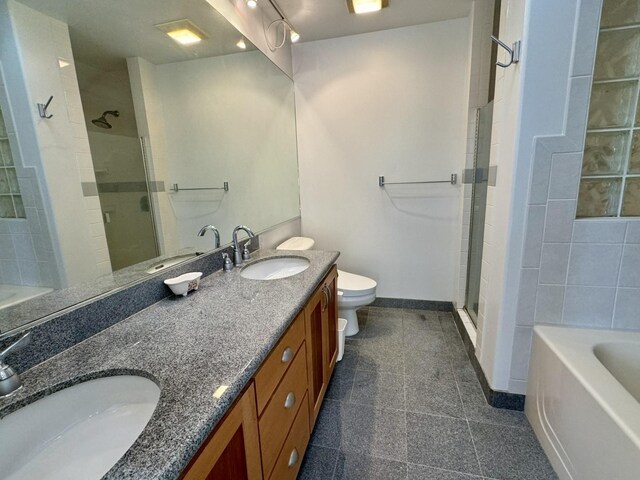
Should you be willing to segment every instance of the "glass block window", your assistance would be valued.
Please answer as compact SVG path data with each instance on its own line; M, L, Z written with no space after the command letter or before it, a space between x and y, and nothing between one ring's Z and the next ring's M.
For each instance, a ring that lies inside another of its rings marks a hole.
M640 0L604 0L596 57L588 120L578 201L577 217L601 217L640 216Z
M7 131L1 109L0 110L0 218L25 218L25 212L19 188L17 173L14 162L9 143Z

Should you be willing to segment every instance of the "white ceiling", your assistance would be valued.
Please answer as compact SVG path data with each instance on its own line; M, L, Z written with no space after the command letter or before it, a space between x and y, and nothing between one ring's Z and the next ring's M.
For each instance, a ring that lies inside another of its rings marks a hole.
M331 38L447 20L469 16L472 0L389 0L389 7L378 12L362 15L349 14L345 0L276 0L278 4L294 27L301 35L301 42Z
M68 24L75 58L84 63L105 68L119 68L125 58L139 56L155 64L161 64L241 52L236 44L242 36L224 17L203 0L18 0L23 4ZM185 18L190 19L210 37L196 45L181 47L154 25ZM247 50L256 48L246 40Z

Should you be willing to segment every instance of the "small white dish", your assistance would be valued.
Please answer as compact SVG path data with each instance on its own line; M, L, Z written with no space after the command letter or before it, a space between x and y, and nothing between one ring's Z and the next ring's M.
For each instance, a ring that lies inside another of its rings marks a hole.
M198 289L202 272L190 272L177 277L164 280L164 282L171 290L176 295L187 296L188 292Z

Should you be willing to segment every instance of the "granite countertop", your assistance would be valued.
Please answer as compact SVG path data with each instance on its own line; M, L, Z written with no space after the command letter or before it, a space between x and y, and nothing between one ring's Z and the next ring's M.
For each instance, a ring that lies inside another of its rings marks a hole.
M131 448L106 475L104 479L176 479L201 445L252 377L338 257L338 252L259 250L248 264L270 257L295 255L308 258L312 264L306 271L288 278L268 281L250 280L241 277L237 268L227 273L219 271L203 279L198 290L185 297L169 297L21 374L24 389L8 399L0 402L0 417L49 393L84 380L117 374L131 374L145 376L155 381L161 390L158 406L143 432ZM223 384L229 387L219 399L213 398L213 393Z

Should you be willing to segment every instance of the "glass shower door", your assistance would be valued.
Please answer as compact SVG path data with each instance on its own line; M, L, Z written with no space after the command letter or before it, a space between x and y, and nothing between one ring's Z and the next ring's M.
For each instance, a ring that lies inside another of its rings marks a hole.
M474 164L472 186L472 195L469 245L468 252L467 283L465 303L465 307L474 324L477 324L481 275L482 257L489 171L489 166L493 108L493 102L491 102L477 110Z

